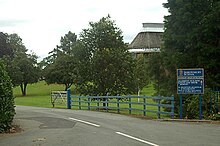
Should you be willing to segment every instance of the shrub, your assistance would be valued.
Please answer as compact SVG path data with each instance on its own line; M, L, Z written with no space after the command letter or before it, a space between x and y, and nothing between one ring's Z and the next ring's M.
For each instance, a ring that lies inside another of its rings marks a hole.
M14 115L15 115L14 102L13 94L12 90L12 86L10 78L5 70L5 68L2 62L0 62L0 133L5 131L11 128L12 123Z
M182 98L183 118L190 119L199 119L199 95L195 95L187 94L186 95L182 95ZM212 106L212 111L210 111L210 99L211 95L212 97L214 96L212 90L209 88L205 88L205 91L203 95L202 96L202 113L203 119L211 119L218 120L220 119L217 114L218 112L218 107L216 107L213 103ZM175 98L175 112L177 116L178 119L179 117L179 112L180 108L179 101L179 94L178 97ZM165 108L165 111L170 111L170 108ZM164 104L167 102L163 102Z

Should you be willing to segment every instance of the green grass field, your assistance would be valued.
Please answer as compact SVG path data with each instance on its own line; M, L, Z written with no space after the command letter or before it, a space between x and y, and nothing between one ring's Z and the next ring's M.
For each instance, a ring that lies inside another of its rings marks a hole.
M56 84L48 85L43 81L40 81L40 82L33 84L27 86L27 94L25 97L21 95L21 92L20 87L15 87L13 90L13 91L15 98L15 104L18 105L32 106L43 107L52 107L51 101L50 99L50 95L51 91L57 91L64 90L65 86Z
M13 90L13 91L15 98L15 104L18 105L30 106L43 107L50 108L52 107L50 95L51 91L63 91L65 87L62 85L55 84L47 85L44 81L40 81L40 82L33 84L27 86L27 96L23 97L21 94L20 87L15 87ZM141 95L146 95L151 96L156 92L151 84L148 88L144 88L141 92ZM56 102L55 107L56 108L66 108L66 106L64 102ZM132 111L132 115L136 115L140 116L143 115L143 112L139 111ZM156 114L152 113L147 113L147 116L152 118L156 118L157 116ZM153 106L148 106L147 109L150 110L157 110L157 107ZM132 105L132 108L141 108L144 106L142 105ZM151 99L147 99L147 103L156 103ZM122 111L121 109L120 113L122 114L126 114L130 113L126 110L127 111ZM126 103L125 105L121 104L120 107L128 107L128 105ZM117 113L117 110L109 110L109 112ZM78 107L72 107L72 109L78 109ZM108 106L115 106L115 104L111 104ZM137 101L137 99L132 99L132 101ZM81 105L89 105L85 103ZM81 108L85 110L87 108ZM91 105L96 105L95 103ZM161 117L165 117L163 116L161 115ZM74 95L74 93L71 94Z

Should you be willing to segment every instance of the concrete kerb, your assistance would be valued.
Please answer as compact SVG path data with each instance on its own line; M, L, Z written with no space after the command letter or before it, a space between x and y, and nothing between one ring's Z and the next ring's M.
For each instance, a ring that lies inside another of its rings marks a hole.
M203 120L191 119L157 119L154 121L167 122L178 122L193 123L199 123L214 124L220 124L220 121L207 120Z

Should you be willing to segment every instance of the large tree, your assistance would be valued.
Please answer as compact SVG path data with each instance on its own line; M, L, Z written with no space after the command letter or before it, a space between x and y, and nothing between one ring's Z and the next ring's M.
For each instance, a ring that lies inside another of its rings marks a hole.
M165 17L164 47L162 50L164 64L166 67L166 69L169 73L170 77L168 80L176 80L176 68L205 68L205 80L208 87L216 86L220 87L220 75L218 71L220 67L220 17L220 2L217 0L200 0L194 1L172 0L168 0L168 2L164 5L170 13L170 15ZM168 82L166 83L173 83L168 86L176 86L175 82Z
M70 30L64 37L61 37L60 44L60 45L55 48L52 52L49 53L51 54L40 63L45 65L45 66L43 75L45 79L45 81L49 84L53 83L64 84L65 86L65 90L66 90L71 87L71 85L75 83L77 79L77 74L75 53L74 53L77 47L77 37L74 32L73 34Z
M115 22L111 20L110 16L101 18L98 22L90 22L89 25L90 27L88 29L84 29L80 36L80 40L84 49L86 54L85 56L86 64L87 64L86 77L84 77L88 80L81 81L79 84L80 91L82 94L105 95L130 94L135 91L134 82L134 66L135 66L130 54L129 54L125 44L123 41L122 31L116 26Z
M164 42L164 45L161 50L162 63L159 63L164 71L163 78L160 83L160 90L164 90L163 95L174 95L177 97L176 78L176 69L181 68L204 68L205 72L205 85L210 88L215 87L220 87L220 75L219 71L220 65L220 18L220 0L198 0L194 1L176 0L170 0L164 5L168 10L171 15L165 16L165 30L163 38ZM187 110L187 106L191 104L191 102L196 102L196 99L190 95L185 95L183 102L185 109L184 116L191 116L186 114L187 112L189 113L193 110ZM178 98L176 98L176 108L178 108ZM204 102L204 108L209 107ZM206 97L204 94L204 98Z
M3 61L4 59L4 63L14 86L20 86L21 88L22 95L25 96L26 94L26 89L28 84L34 83L38 81L39 77L39 69L37 63L37 56L34 54L27 54L27 50L23 43L21 37L16 34L10 34L8 35L7 36L7 44L10 49L12 49L12 55L4 55L2 58Z

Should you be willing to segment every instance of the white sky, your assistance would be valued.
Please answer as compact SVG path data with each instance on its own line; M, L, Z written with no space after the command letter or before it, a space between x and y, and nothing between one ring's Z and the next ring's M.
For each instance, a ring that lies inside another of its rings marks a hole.
M163 22L163 17L168 14L167 9L163 8L162 3L166 3L168 0L0 0L0 31L7 33L16 33L23 39L23 43L29 51L31 50L41 57L46 57L50 51L58 45L59 45L60 38L70 31L78 35L82 30L89 27L89 22L96 22L103 17L106 17L109 13L111 17L115 21L116 25L123 31L124 41L130 43L141 29L144 22Z

